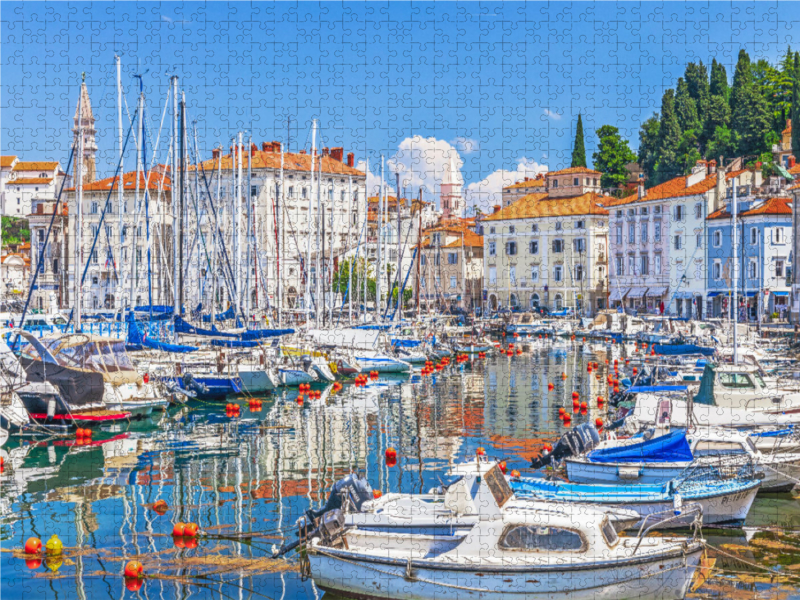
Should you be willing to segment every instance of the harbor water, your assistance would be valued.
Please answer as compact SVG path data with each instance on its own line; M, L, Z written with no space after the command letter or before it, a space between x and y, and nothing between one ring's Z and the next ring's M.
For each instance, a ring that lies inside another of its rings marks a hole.
M519 355L490 357L452 365L430 376L385 376L363 388L345 384L343 390L324 389L320 399L298 398L298 392L284 389L264 398L260 410L249 410L247 398L227 399L241 405L240 417L226 417L225 403L198 402L125 425L96 429L91 442L78 443L73 437L12 437L9 441L0 486L3 598L79 599L114 598L180 599L189 598L320 598L324 595L302 574L297 556L274 561L270 554L285 540L295 539L295 522L308 509L324 505L331 485L352 470L362 470L374 489L384 492L423 492L437 485L453 464L474 457L479 447L524 473L545 442L552 442L565 431L557 411L562 407L572 413L572 395L575 390L590 409L573 416L572 427L602 415L595 399L607 396L606 359L623 358L630 347L535 341ZM703 530L710 544L703 577L697 579L689 597L740 598L800 598L800 504L791 493L759 496L743 529ZM56 534L64 546L61 556L26 562L19 552L31 535L45 542ZM173 526L180 521L198 523L202 535L196 538L172 538ZM127 582L122 575L127 560L141 561L146 575L142 582ZM387 464L386 449L396 449L397 464ZM600 362L600 372L587 369L590 361ZM155 510L159 500L167 503L167 509Z

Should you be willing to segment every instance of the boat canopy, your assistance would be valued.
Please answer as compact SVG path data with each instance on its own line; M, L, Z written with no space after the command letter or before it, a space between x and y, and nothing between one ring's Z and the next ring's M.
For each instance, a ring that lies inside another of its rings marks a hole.
M186 353L195 351L199 348L192 346L173 344L149 339L144 336L135 321L129 320L127 337L126 350L136 351L137 350L151 349L160 351L176 353Z
M694 459L684 429L678 429L667 434L636 444L610 448L598 449L591 452L587 455L589 461L597 463L609 463L613 462L620 463L632 462L641 463L689 462Z
M233 319L236 316L232 305L227 310L222 313L215 314L215 320L221 321ZM211 322L211 315L204 315L202 318L203 322L207 323Z

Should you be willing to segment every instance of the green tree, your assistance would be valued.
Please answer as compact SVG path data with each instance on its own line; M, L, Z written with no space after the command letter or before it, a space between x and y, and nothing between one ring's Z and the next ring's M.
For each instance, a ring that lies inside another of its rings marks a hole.
M675 99L675 107L677 116L681 131L695 130L700 128L697 106L689 91L689 87L684 79L679 78L677 84Z
M689 129L681 134L680 143L678 147L678 163L683 173L689 172L702 157L698 148L699 143L698 134L698 130L694 129Z
M658 159L659 143L659 126L660 128L659 114L656 113L641 124L639 135L639 142L638 161L646 176L649 185L655 184L655 168Z
M583 128L581 115L579 112L577 123L572 155L571 167L587 167Z
M740 50L731 93L731 124L736 152L740 155L759 155L766 150L766 135L770 128L770 121L768 108L766 100L755 82L753 67L746 51Z
M733 79L733 83L730 92L729 101L732 115L736 115L743 100L742 97L746 89L750 88L753 81L753 74L752 67L749 56L746 51L742 49L739 53Z
M376 282L374 278L374 271L373 267L364 261L364 259L353 260L353 281L352 288L353 298L355 303L357 297L359 303L363 301L363 292L364 278L366 275L367 281L367 301L374 301L376 293ZM348 291L348 285L350 273L350 265L351 259L345 259L339 263L338 267L333 277L333 289L340 294L344 298Z
M730 108L726 100L721 95L712 95L710 100L705 122L704 127L704 134L706 155L709 159L713 158L717 160L718 156L709 151L709 141L713 138L718 127L728 128L730 124Z
M655 169L656 173L656 183L662 183L683 173L682 167L679 163L678 151L681 140L681 130L675 107L675 91L669 88L664 94L662 99L661 114L659 129L659 158Z
M592 156L594 168L602 173L601 184L602 188L617 188L624 185L628 176L628 172L624 166L628 163L636 161L636 156L630 148L628 142L620 136L618 128L610 125L605 125L596 131L598 138L598 149Z
M716 59L712 59L712 63L710 79L709 92L711 96L721 96L727 103L729 99L729 89L726 70L724 66L716 61Z
M791 141L792 151L795 156L800 156L800 55L796 54L794 60L791 113L792 135Z
M718 160L720 156L724 157L726 156L731 157L735 152L734 142L732 132L729 127L723 125L717 126L713 135L708 141L707 152L706 156L710 159Z
M2 234L2 242L4 247L10 244L18 244L30 242L30 234L29 223L27 219L6 216L2 216L1 220Z

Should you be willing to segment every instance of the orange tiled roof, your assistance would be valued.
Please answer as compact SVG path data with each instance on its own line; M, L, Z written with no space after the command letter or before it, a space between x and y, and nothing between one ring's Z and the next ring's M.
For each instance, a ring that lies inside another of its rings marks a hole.
M650 201L689 196L705 193L709 191L715 187L717 182L717 174L712 174L690 187L686 187L687 176L678 177L653 187L649 189L645 190L645 195L640 199L636 193L623 198L611 198L605 205L611 207L624 205L639 201ZM747 171L746 169L726 173L726 181Z
M20 185L43 184L49 184L53 179L52 177L48 178L35 178L31 177L29 178L20 178L8 181L8 185Z
M800 174L800 163L796 163L792 168L788 169L788 172L793 175L795 175Z
M326 174L349 175L364 177L365 173L354 168L329 156L323 156L318 154L314 163L315 171L320 169L320 157L321 159L321 171ZM281 166L281 153L256 150L253 154L252 169L260 169L269 168L279 170ZM292 171L311 171L311 154L284 153L284 169ZM205 171L215 171L218 167L219 159L213 158L199 163ZM230 170L234 167L231 153L221 157L221 170ZM243 170L248 168L249 156L245 148L242 158Z
M782 197L775 197L767 200L755 207L741 213L739 216L776 215L792 215L792 210L791 205L792 201L790 198ZM706 219L711 220L730 218L731 216L726 207L713 212Z
M477 234L466 228L463 233L463 246L468 247L483 247L483 236ZM446 248L462 247L462 239L460 238L444 246Z
M581 173L590 174L594 174L601 175L602 173L598 171L592 170L585 167L572 167L553 172L550 172L546 174L547 177Z
M17 156L7 155L9 156L0 156L0 167L10 167L17 158Z
M541 187L545 185L545 181L544 178L530 178L525 180L524 180L505 187L504 186L503 190L507 190L525 188Z
M13 172L26 171L51 171L58 167L59 163L56 161L20 161L12 169Z
M111 177L85 184L83 188L84 192L99 191L106 191L112 188L112 185L116 183L117 177ZM163 179L163 190L167 191L170 190L171 183L170 178L160 173L150 172L148 175L149 189L154 190L158 189ZM135 190L136 186L136 171L125 173L122 177L123 185L125 190ZM145 180L144 173L139 173L139 181L140 189L144 189ZM67 189L67 191L75 191L74 187Z
M514 219L537 218L583 215L596 215L605 216L609 214L604 205L608 199L594 192L589 192L579 196L563 198L550 198L547 193L539 193L529 194L521 198L497 212L487 217L484 221L493 221Z

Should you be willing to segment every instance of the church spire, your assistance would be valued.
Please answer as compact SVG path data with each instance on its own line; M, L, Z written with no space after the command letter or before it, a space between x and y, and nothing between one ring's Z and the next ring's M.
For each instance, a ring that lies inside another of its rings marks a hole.
M79 100L74 115L74 127L73 129L74 139L77 143L80 126L83 128L84 140L84 149L83 156L79 157L83 162L83 180L84 184L90 183L96 180L96 161L95 159L97 148L95 136L96 136L95 122L87 87L85 81L85 73L83 73ZM75 183L77 183L77 160L75 166Z

